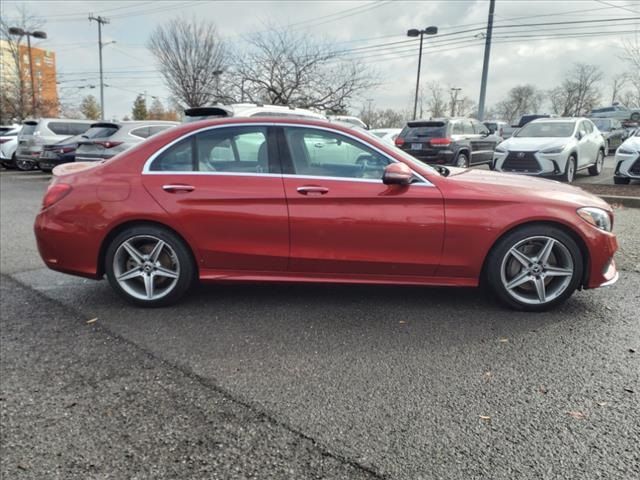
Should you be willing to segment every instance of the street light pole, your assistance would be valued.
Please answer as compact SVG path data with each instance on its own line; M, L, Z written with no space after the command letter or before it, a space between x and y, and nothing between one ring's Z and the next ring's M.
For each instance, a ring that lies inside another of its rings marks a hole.
M32 37L40 39L47 39L47 34L42 31L36 31L30 32L18 27L11 27L9 30L9 34L19 36L27 36L28 53L30 76L32 109L31 114L35 117L37 116L35 94L35 86L33 70L33 63L30 38ZM21 76L21 72L17 73Z
M492 37L493 21L495 6L495 0L490 0L488 20L485 42L485 46L481 84L478 112L478 120L483 121L484 117L485 103L486 92L488 72Z
M100 16L94 17L91 13L89 16L89 21L95 21L98 23L99 57L99 64L100 86L100 98L101 120L104 120L104 90L103 73L103 69L102 50L104 45L102 39L101 28L103 24L107 24L110 22L105 18Z
M413 118L416 119L420 80L421 64L423 44L423 35L434 35L438 33L438 28L434 26L431 26L421 30L417 29L412 29L408 30L407 35L410 37L420 37L420 41L419 54L417 75L415 96L414 103Z

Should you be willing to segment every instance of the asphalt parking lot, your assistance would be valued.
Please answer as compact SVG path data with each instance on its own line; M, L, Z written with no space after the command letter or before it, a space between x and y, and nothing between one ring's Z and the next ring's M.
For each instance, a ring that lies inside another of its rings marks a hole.
M2 171L0 175L0 268L2 275L0 394L3 434L0 447L0 478L330 478L451 479L640 479L640 209L618 208L615 228L622 248L617 258L622 277L614 287L577 293L565 306L545 314L522 314L504 309L473 289L438 289L390 287L246 285L202 286L177 307L149 310L134 308L121 301L106 284L46 271L37 253L31 228L49 177L41 173Z

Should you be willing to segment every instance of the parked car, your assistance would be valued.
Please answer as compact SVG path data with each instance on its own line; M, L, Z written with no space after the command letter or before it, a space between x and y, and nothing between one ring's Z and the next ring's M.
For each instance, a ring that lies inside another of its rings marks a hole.
M616 150L615 157L614 184L628 184L632 179L636 180L640 180L640 129L639 129L630 137Z
M506 128L511 127L507 122L496 120L490 120L483 123L487 128L491 134L495 134L499 137L504 138L504 132Z
M623 121L624 120L631 120L636 122L640 121L640 108L635 108L631 109L621 104L616 104L609 106L591 110L590 117L613 118Z
M75 161L97 161L111 158L156 134L180 124L176 122L152 120L142 121L102 122L92 124L90 129L82 135L75 152Z
M537 119L546 118L557 118L557 115L551 114L526 114L521 116L518 122L515 126L515 128L521 128L530 122Z
M17 147L18 139L18 135L22 127L18 126L12 129L3 131L0 137L0 163L6 168L15 168L15 154Z
M423 162L431 164L450 165L465 168L471 165L487 164L492 161L494 149L502 139L490 133L486 126L476 120L467 118L437 118L439 119L409 121L395 140L396 146Z
M69 137L55 144L43 146L43 150L38 160L38 167L45 172L50 172L58 165L75 161L75 154L80 142L86 138L81 135L76 135L78 136Z
M369 133L379 138L383 141L392 145L394 145L395 140L402 130L401 128L381 128L369 130Z
M519 127L511 125L507 125L505 126L504 126L502 131L502 135L503 140L505 140L509 138L518 131Z
M369 126L363 121L359 118L354 116L340 115L330 115L328 118L332 121L342 122L348 124L365 129L369 129Z
M592 120L594 124L602 134L605 141L605 150L606 154L616 150L624 141L627 138L628 134L627 130L623 127L620 121L616 119L604 118L593 118Z
M13 131L17 129L19 130L22 127L18 124L13 124L11 125L1 125L0 128L0 136L5 136L8 132Z
M587 168L590 175L600 175L603 166L605 153L605 142L601 134L590 120L585 118L548 118L534 120L523 127L512 137L499 145L494 154L493 167L496 171L557 178L569 183L573 181L576 172Z
M472 287L485 280L504 303L516 309L541 311L554 307L568 298L578 288L593 288L614 283L618 276L613 256L618 247L612 228L613 211L605 201L584 191L557 183L481 170L433 168L360 130L325 121L283 118L215 119L169 129L107 162L77 163L57 167L34 225L38 249L45 263L52 269L96 279L106 276L117 293L141 306L171 305L187 292L195 279L205 281L315 282L459 286ZM344 150L339 158L313 160L312 150L328 143Z
M268 117L310 118L326 120L327 116L307 109L298 108L291 106L281 106L241 103L242 104L222 105L217 105L205 107L195 107L184 110L184 122L191 122L206 119L237 117L255 117L259 116Z
M18 136L18 144L15 163L18 169L23 170L30 170L37 167L37 163L44 147L42 146L56 143L70 136L84 133L94 121L80 120L73 120L49 118L42 118L35 120L27 120L23 122L22 128Z

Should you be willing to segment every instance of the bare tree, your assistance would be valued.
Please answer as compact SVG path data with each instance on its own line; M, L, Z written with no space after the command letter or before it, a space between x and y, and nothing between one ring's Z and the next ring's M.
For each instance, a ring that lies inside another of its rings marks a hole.
M601 98L599 82L603 79L603 74L600 68L595 65L580 63L576 63L571 71L568 72L561 85L555 88L549 92L549 96L554 113L560 114L563 116L579 116L599 105Z
M358 116L362 120L371 128L402 128L410 115L408 112L399 111L392 109L378 109L366 107L363 106Z
M629 69L626 75L627 83L629 87L623 94L625 104L630 107L640 107L640 38L637 34L633 40L625 40L623 43L623 54L619 57L628 65Z
M202 106L215 102L220 73L227 68L227 56L225 47L219 36L215 25L211 22L203 20L199 22L195 20L189 21L183 18L178 18L156 28L148 41L148 47L160 64L160 71L168 88L179 102L185 106L192 107Z
M495 115L503 119L508 122L513 123L521 116L528 113L538 113L543 102L544 96L542 92L538 90L535 86L527 84L528 85L518 85L510 89L505 100L501 101L494 107Z
M427 83L427 88L430 94L427 103L428 108L432 117L442 117L446 115L446 101L444 97L443 89L436 81Z
M308 34L282 30L270 30L263 33L258 33L248 38L250 48L240 59L238 65L227 86L231 96L237 99L280 105L294 105L298 107L317 109L333 113L341 113L346 112L350 102L357 96L376 85L375 77L372 72L359 62L340 55L337 49L328 44L315 40Z
M25 5L16 6L16 18L9 25L4 18L0 18L0 38L4 40L8 55L0 55L1 60L0 69L2 73L2 86L0 94L0 116L2 123L8 123L12 121L20 122L27 117L36 113L32 111L31 92L31 85L25 75L25 70L21 60L20 50L26 38L22 35L17 36L9 33L9 27L17 27L27 31L32 31L40 29L44 26L44 21L30 12ZM36 103L36 111L39 110L40 105ZM36 101L40 102L40 98L36 95Z

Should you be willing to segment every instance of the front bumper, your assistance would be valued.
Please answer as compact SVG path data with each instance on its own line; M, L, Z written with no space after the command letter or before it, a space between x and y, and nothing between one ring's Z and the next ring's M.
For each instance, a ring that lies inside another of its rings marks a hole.
M589 247L589 259L588 280L583 288L595 288L609 286L615 283L618 278L618 272L614 257L615 252L618 250L618 243L615 235L613 233L598 231L592 233L591 237L588 242Z
M502 152L494 151L493 160L494 169L501 172L533 176L550 177L555 177L561 175L565 171L568 154L564 152L556 154L545 154L538 151L521 152L517 151L510 152L508 151ZM538 164L533 169L530 165L520 166L517 162L506 162L509 155L516 155L519 153L532 156Z
M640 153L628 154L622 154L616 151L615 160L616 167L614 174L617 177L623 177L635 179L640 179Z

